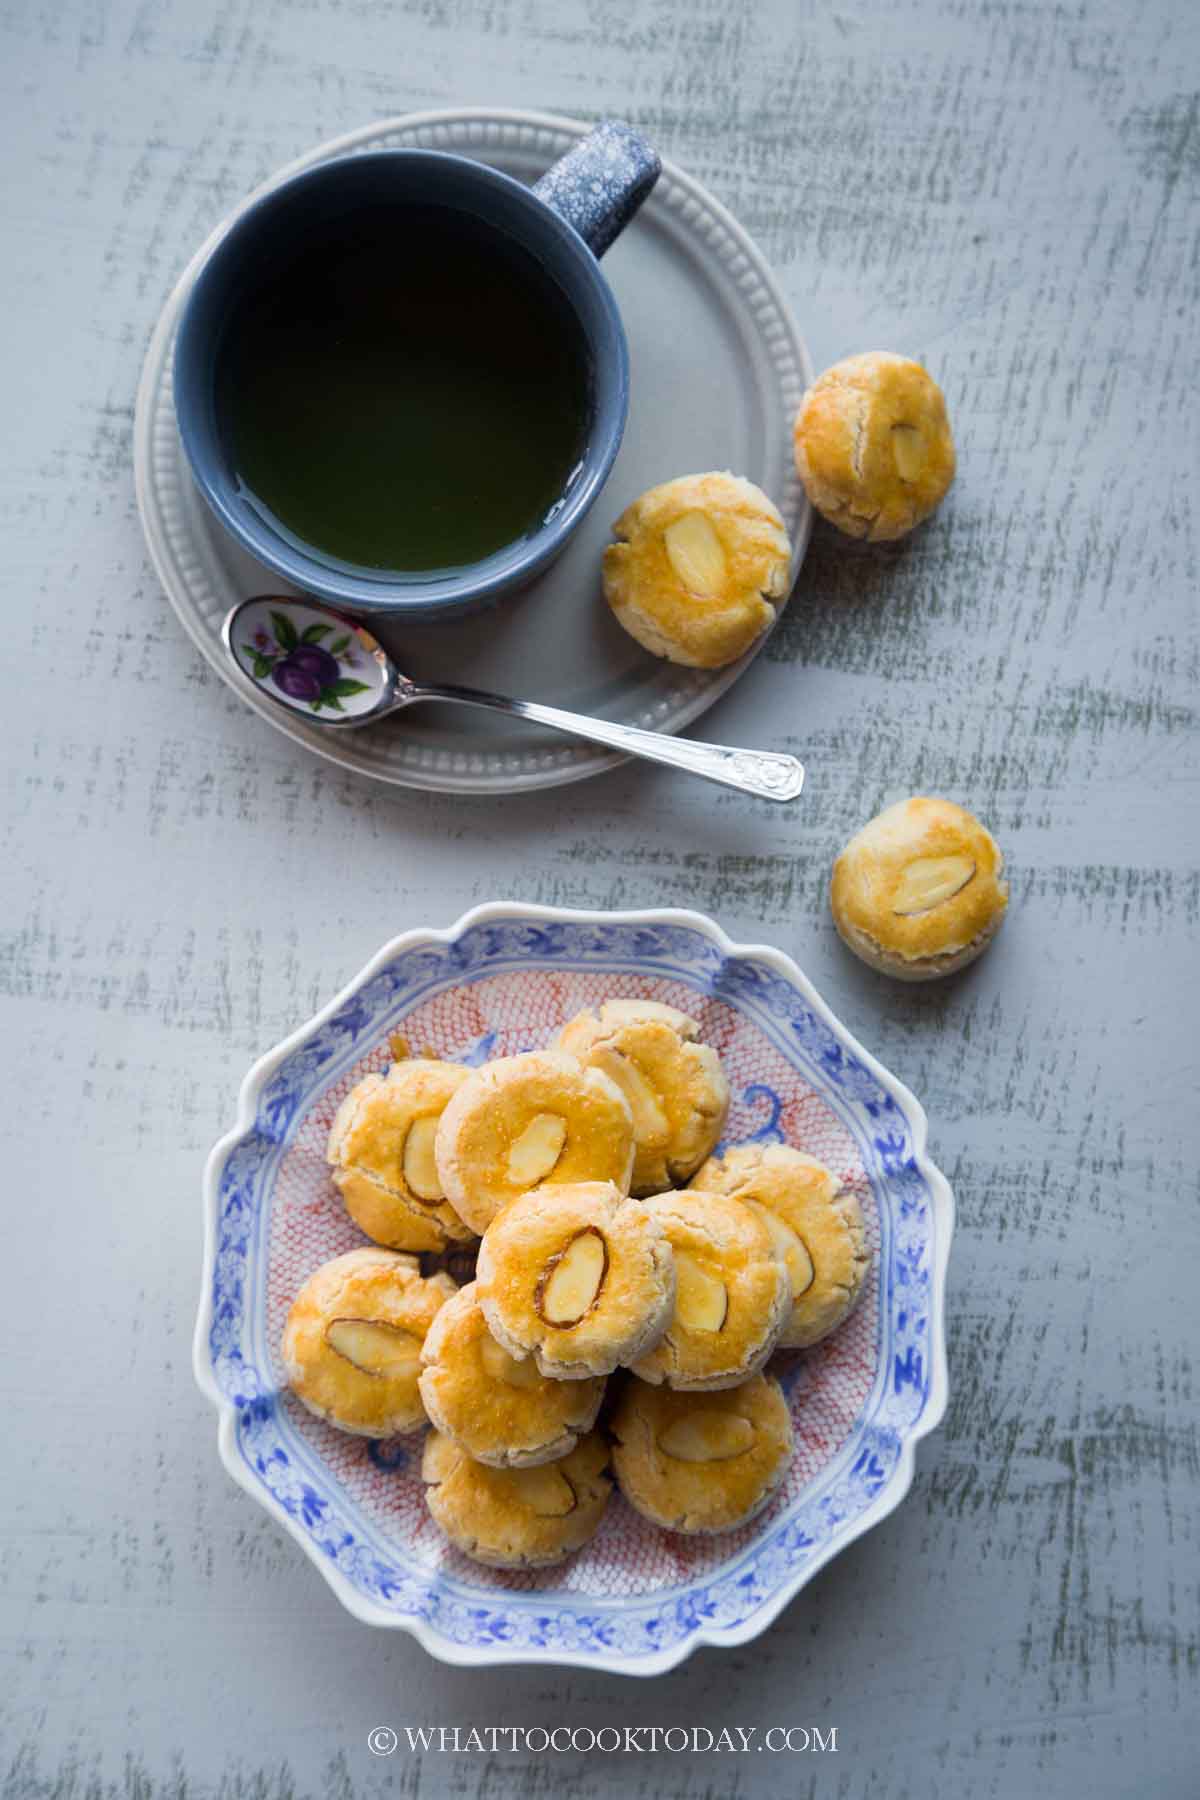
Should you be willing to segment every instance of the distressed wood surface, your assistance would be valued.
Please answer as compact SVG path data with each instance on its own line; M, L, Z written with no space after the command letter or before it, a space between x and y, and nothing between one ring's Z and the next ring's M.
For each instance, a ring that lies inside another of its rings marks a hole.
M120 0L9 0L0 8L5 316L0 484L6 660L2 956L8 1086L0 1735L7 1794L44 1797L577 1796L1180 1796L1196 1793L1198 1451L1193 1373L1197 1309L1197 302L1200 16L1188 0L834 0ZM389 934L503 895L588 906L683 902L793 952L838 1013L923 1098L960 1206L949 1298L952 1404L903 1508L822 1574L762 1640L645 1684L568 1672L457 1673L348 1619L292 1544L225 1477L188 1363L200 1248L198 1172L249 1061L323 1002ZM803 805L784 814L643 768L505 805L374 792L315 763L244 710L191 650L158 589L141 543L130 474L133 393L152 322L192 247L249 187L316 140L388 112L474 101L630 117L732 207L779 268L820 365L864 347L922 356L944 383L960 442L960 477L944 513L908 547L859 549L819 529L786 622L753 672L705 724L713 737L797 748L812 770ZM979 809L1012 859L1012 919L992 953L965 977L923 994L888 986L841 952L822 897L838 844L885 800L924 789ZM375 1724L545 1725L836 1725L836 1756L369 1755Z

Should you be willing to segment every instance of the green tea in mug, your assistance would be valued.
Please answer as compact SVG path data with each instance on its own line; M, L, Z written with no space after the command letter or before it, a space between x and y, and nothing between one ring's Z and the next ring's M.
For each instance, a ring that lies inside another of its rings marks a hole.
M448 208L379 203L309 227L304 246L240 296L223 331L216 365L217 403L243 494L276 530L332 564L416 574L473 564L530 534L553 512L568 488L585 449L590 403L588 350L580 324L560 288L531 254L489 223Z

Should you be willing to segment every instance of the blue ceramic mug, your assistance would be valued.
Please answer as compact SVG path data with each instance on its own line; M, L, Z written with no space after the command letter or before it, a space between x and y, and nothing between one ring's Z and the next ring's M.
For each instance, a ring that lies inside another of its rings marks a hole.
M318 165L281 184L247 209L218 243L197 277L179 325L174 358L174 398L182 442L200 491L220 522L248 552L302 590L360 612L427 618L453 614L527 583L560 552L597 497L619 449L628 408L629 366L627 342L615 300L597 260L633 216L654 185L661 165L652 149L629 126L609 119L596 127L530 189L504 173L458 155L414 149L365 152ZM537 525L513 543L466 567L405 574L334 561L276 527L239 483L216 375L223 331L255 271L297 250L313 222L381 200L448 208L516 241L551 277L575 315L586 361L590 401L583 452L563 494Z

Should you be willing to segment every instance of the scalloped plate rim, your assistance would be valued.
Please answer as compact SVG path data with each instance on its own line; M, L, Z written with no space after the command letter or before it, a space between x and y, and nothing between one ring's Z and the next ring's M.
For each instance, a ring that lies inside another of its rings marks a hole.
M290 1533L348 1611L364 1624L408 1632L436 1659L454 1666L570 1666L649 1677L675 1667L703 1645L729 1647L754 1640L833 1557L897 1508L912 1486L917 1444L943 1421L949 1394L944 1325L946 1276L955 1223L955 1201L949 1181L927 1154L928 1119L914 1094L876 1059L835 1016L791 957L771 945L736 943L709 917L689 909L667 908L602 911L500 901L472 907L447 929L415 928L390 939L324 1007L255 1062L240 1083L236 1123L211 1149L203 1173L204 1245L201 1300L193 1338L193 1371L198 1387L218 1412L218 1445L221 1461L235 1482ZM930 1374L928 1395L920 1415L901 1438L898 1464L879 1494L855 1519L784 1580L755 1611L731 1626L702 1625L664 1650L630 1659L521 1647L509 1654L503 1645L473 1646L454 1642L418 1618L388 1613L367 1600L318 1550L282 1506L253 1479L235 1444L236 1407L215 1382L209 1350L221 1172L230 1153L256 1123L258 1095L278 1067L394 958L424 944L451 945L471 929L500 919L585 925L682 926L705 936L728 960L760 960L789 982L894 1101L912 1130L914 1160L929 1190L934 1243L930 1279Z

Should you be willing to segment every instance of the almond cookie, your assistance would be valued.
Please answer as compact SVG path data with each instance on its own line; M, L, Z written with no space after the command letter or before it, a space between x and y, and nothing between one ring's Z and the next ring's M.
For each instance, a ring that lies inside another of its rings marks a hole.
M655 1217L641 1203L628 1199L610 1182L542 1186L510 1203L485 1233L477 1264L476 1292L491 1335L518 1360L532 1352L542 1373L560 1381L601 1376L647 1352L659 1339L671 1315L674 1298L674 1264L669 1245Z
M846 946L871 967L908 982L933 979L965 967L983 952L1003 922L1008 900L1000 848L979 820L950 800L916 796L885 809L852 837L834 864L829 900L835 924Z
M762 1218L733 1198L690 1190L680 1193L662 1193L641 1203L659 1225L674 1251L676 1280L675 1303L669 1324L656 1346L629 1364L643 1381L691 1391L734 1387L761 1368L777 1344L792 1298L787 1269Z
M661 1527L685 1533L706 1534L729 1530L750 1520L763 1508L786 1474L793 1448L793 1430L787 1404L777 1382L758 1373L739 1386L712 1393L684 1393L631 1379L623 1390L611 1423L613 1470L622 1494L637 1511Z
M726 471L680 477L642 493L613 524L615 541L603 553L603 594L619 623L650 652L686 666L715 669L736 660L775 622L775 603L786 596L791 586L791 545L783 518L765 493L751 482Z
M408 1059L395 1062L385 1075L370 1073L349 1092L334 1117L326 1154L349 1215L370 1238L390 1248L416 1252L442 1250L452 1243L468 1241L475 1235L447 1202L433 1151L437 1127L444 1106L472 1072L459 1064L427 1059Z
M871 1263L858 1201L825 1166L810 1156L787 1145L742 1145L707 1163L695 1177L690 1191L730 1195L757 1213L767 1227L787 1267L791 1286L791 1306L778 1342L780 1348L803 1348L817 1343L840 1325L858 1301Z
M607 1446L598 1433L591 1433L557 1461L529 1468L496 1468L474 1461L450 1438L434 1430L426 1442L421 1469L429 1510L442 1531L459 1550L477 1561L498 1568L533 1568L555 1563L583 1546L596 1532L613 1488L605 1471L609 1460Z
M542 1376L532 1355L516 1360L490 1335L472 1282L441 1308L424 1342L420 1391L429 1419L440 1432L456 1441L474 1460L496 1467L528 1467L551 1461L568 1453L593 1426L604 1394L605 1380L561 1381Z
M867 353L843 359L822 374L804 396L793 428L796 469L813 506L845 534L877 541L903 537L937 508L952 482L956 465L954 445L942 391L919 363L890 353Z
M651 1000L616 999L579 1014L562 1028L556 1044L588 1066L598 1067L620 1087L631 1107L635 1140L635 1159L630 1191L638 1195L654 1194L688 1178L711 1152L723 1128L729 1105L729 1088L716 1050L700 1042L697 1022L675 1008Z
M457 1290L445 1273L422 1279L417 1257L364 1246L324 1263L308 1278L293 1302L282 1334L281 1353L289 1386L310 1412L349 1433L381 1439L425 1423L425 1414L418 1388L421 1348L437 1311Z
M633 1124L629 1105L619 1088L598 1069L584 1069L575 1057L546 1050L497 1059L474 1070L445 1108L437 1132L435 1160L450 1204L472 1229L482 1234L503 1204L545 1182L610 1181L627 1194L634 1156Z

